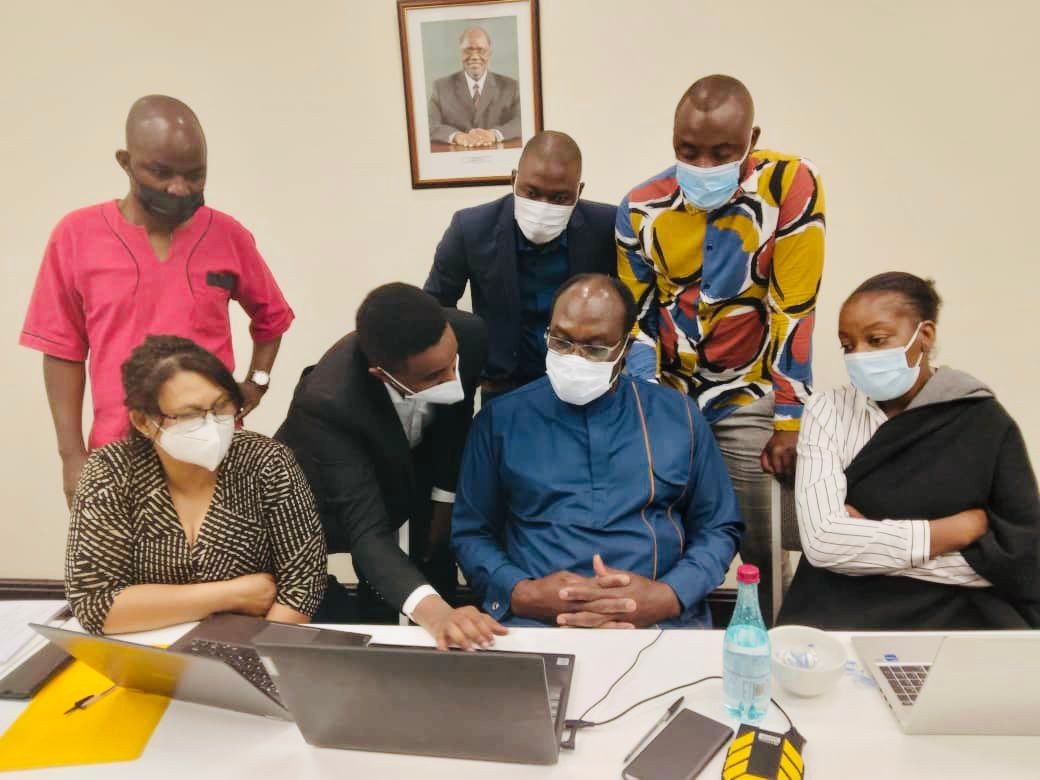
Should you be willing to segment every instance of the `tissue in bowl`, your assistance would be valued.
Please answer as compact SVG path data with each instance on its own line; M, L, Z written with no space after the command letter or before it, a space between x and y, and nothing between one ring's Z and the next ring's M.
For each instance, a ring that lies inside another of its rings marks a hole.
M843 644L836 638L819 629L803 626L780 626L769 631L772 654L772 667L774 676L785 689L799 696L817 696L831 689L844 672L846 653Z

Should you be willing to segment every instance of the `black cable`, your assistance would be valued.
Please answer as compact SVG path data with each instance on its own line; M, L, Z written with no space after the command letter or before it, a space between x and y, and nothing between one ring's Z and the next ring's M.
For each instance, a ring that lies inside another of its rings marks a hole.
M682 684L660 692L636 702L621 712L605 720L596 722L585 721L584 717L588 710L578 720L573 722L574 728L590 728L605 725L615 721L642 705L679 690L690 687L709 680L722 680L722 676L714 675L704 677L697 680ZM779 710L789 724L789 728L795 729L792 719L775 699L771 698L770 702Z
M646 698L635 703L616 715L603 721L595 722L582 721L584 725L579 728L587 728L605 725L619 719L634 709L644 704L681 689L693 686L705 681L715 679L722 680L721 676L716 675L712 676L707 676L691 682L679 685Z
M663 635L665 629L660 629L654 639L640 649L630 665L620 676L615 679L604 694L584 711L578 719L566 721L566 726L575 730L605 725L615 721L642 705L679 690L697 685L708 680L716 679L721 680L721 676L715 675L703 677L693 681L678 685L645 698L634 703L621 712L605 720L596 722L585 720L586 716L596 707L609 697L615 688L637 665L643 653L657 642ZM775 699L770 698L770 702L783 714L791 729L795 729L792 719Z
M611 694L614 689L635 667L644 651L648 649L656 643L664 633L664 629L659 629L658 634L647 644L638 651L634 659L628 668L618 677L614 681L603 695L595 702L586 709L579 718L577 722L584 723L584 720L588 713L605 700ZM586 726L578 726L580 728Z

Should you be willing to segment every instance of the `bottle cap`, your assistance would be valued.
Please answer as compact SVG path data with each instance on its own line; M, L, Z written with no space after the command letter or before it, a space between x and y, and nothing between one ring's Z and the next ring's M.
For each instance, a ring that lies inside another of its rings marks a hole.
M737 574L738 583L757 584L760 580L760 574L757 566L750 564L744 564L738 567Z

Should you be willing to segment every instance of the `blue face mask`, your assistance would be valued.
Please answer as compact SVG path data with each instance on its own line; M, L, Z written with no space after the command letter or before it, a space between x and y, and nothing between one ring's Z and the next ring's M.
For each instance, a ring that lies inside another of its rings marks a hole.
M743 162L750 150L750 141L747 151L739 160L709 168L695 166L680 160L676 160L676 178L686 201L697 208L706 211L715 209L725 204L732 198L740 183L740 173Z
M853 385L873 400L877 402L889 401L900 397L909 391L919 377L922 352L913 366L908 366L906 354L917 338L924 322L920 322L909 342L903 347L847 354L844 357L847 371Z

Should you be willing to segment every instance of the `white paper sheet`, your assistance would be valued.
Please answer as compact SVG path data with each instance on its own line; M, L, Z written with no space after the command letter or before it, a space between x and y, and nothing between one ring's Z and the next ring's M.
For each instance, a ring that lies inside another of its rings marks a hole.
M45 600L47 601L0 601L0 667L6 666L35 640L43 638L29 627L29 623L46 624L58 615L65 607L65 601Z

